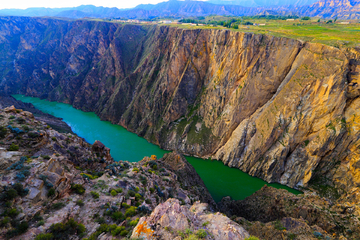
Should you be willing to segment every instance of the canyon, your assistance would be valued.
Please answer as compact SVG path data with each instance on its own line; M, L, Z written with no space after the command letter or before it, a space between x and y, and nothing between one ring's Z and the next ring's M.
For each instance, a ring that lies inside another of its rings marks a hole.
M200 29L192 30L166 26L148 25L128 25L88 20L68 21L46 18L0 17L0 86L2 94L22 94L70 104L82 110L95 112L100 118L122 126L166 150L176 150L184 154L220 160L231 167L235 167L269 182L278 182L291 187L300 189L312 186L313 182L335 189L340 195L357 197L359 183L359 109L359 48L340 49L330 46L284 38L225 30Z

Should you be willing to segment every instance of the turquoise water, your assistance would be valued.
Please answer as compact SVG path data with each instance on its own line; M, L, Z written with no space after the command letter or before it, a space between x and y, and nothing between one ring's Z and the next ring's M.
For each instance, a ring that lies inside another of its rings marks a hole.
M110 148L110 152L112 156L116 161L123 160L134 162L140 161L145 156L156 155L159 159L163 154L168 152L142 138L120 126L112 124L106 121L101 121L94 113L78 110L67 104L47 101L37 98L20 95L14 95L15 98L24 102L32 103L35 107L42 111L63 119L72 129L77 135L84 138L87 142L92 143L96 140L100 141ZM261 179L253 177L237 169L228 167L221 162L217 161L205 160L193 157L186 157L189 162L193 166L204 182L215 201L219 202L223 196L230 196L234 199L241 200L257 191L267 183ZM300 192L279 184L267 184L277 188L283 188L296 194Z

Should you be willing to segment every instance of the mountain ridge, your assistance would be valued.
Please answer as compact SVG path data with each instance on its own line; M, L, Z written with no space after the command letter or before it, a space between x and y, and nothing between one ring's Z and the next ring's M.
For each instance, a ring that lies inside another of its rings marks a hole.
M221 4L216 0L207 2L203 1L181 1L173 0L171 1L163 2L156 4L142 4L130 9L124 9L101 7L97 7L90 5L84 5L72 8L31 8L23 10L15 9L4 9L0 10L0 15L7 16L45 16L52 17L81 18L89 17L94 18L114 18L137 19L146 19L160 17L172 17L177 18L193 16L205 16L213 14L219 15L242 16L246 16L262 14L272 14L283 15L296 14L304 16L327 18L356 19L360 18L360 3L356 0L321 0L314 3L311 0L297 1L298 5L281 5L289 2L285 0L281 1L277 1L278 5L270 6L265 0L255 6L242 6L234 4ZM313 3L310 5L302 5L305 3ZM233 3L231 0L227 3ZM239 3L242 1L233 1Z

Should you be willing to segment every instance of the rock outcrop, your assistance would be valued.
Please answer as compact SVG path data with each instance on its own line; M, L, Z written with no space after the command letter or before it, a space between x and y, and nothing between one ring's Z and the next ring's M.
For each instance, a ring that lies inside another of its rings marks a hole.
M190 206L181 206L179 201L176 199L168 199L166 202L161 204L156 207L150 216L146 217L142 217L137 225L134 229L131 237L136 238L143 238L144 240L163 239L182 239L186 237L189 239L197 239L234 240L243 240L250 235L239 225L220 213L213 213L207 212L207 204L197 202Z
M107 147L98 140L92 145L85 142L82 138L70 133L59 133L49 127L46 123L36 120L32 113L11 107L0 110L0 238L23 239L33 239L37 236L41 239L80 239L87 235L90 239L122 239L130 235L141 216L147 215L159 204L170 198L177 198L178 203L185 206L189 206L200 199L210 203L210 209L215 209L216 205L199 176L183 157L177 153L167 154L165 158L157 160L156 156L146 157L139 163L122 162L114 162ZM224 224L230 220L222 216L217 221ZM185 175L184 171L189 171L189 175Z
M291 239L290 236L297 237L294 239L316 239L320 236L324 239L356 239L360 238L360 223L359 218L360 214L359 207L345 199L341 199L334 201L324 197L319 196L315 191L308 191L303 195L296 196L284 190L265 186L263 188L252 195L243 200L237 201L231 200L229 197L223 198L219 205L219 210L229 216L237 216L234 220L242 224L249 233L263 239L269 240L274 239ZM313 234L315 232L320 234Z
M1 91L8 93L19 93L67 103L86 111L94 111L103 119L123 126L165 149L177 150L181 153L220 160L231 167L235 167L269 182L277 182L296 188L306 187L317 179L323 184L339 189L341 194L350 193L355 197L360 180L358 174L359 156L358 109L359 101L358 77L359 49L340 49L320 44L306 43L292 39L223 30L200 29L188 30L173 27L150 25L131 25L80 20L71 22L51 19L0 17L1 47L0 59L3 63L0 70Z
M45 122L55 130L61 133L72 133L71 127L69 126L61 119L45 113L37 109L30 103L25 103L17 100L13 97L9 95L3 94L0 93L0 108L4 108L8 107L13 106L17 109L21 109L28 112L31 112L37 120Z

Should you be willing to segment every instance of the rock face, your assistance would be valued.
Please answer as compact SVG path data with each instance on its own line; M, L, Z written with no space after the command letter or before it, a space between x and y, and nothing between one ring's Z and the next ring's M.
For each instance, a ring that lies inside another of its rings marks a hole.
M296 239L319 239L314 232L320 233L323 239L346 239L345 236L349 239L356 239L360 238L360 223L359 219L360 213L360 208L347 199L340 199L335 202L320 196L314 192L307 192L303 195L296 196L284 190L265 186L263 188L245 199L240 201L233 201L229 197L223 198L219 205L219 210L229 216L237 216L236 221L242 224L250 234L255 235L261 239L291 239L290 235L296 236ZM252 221L252 224L246 224L247 221Z
M207 189L204 183L191 164L186 160L184 156L183 156L177 152L171 152L173 153L164 154L163 158L160 159L154 162L159 162L159 166L163 166L167 169L171 171L177 176L177 180L180 184L182 188L191 191L194 197L201 201L203 203L208 203L208 204L212 210L216 209L216 204ZM145 164L151 161L155 161L150 158L146 157L139 164ZM180 196L185 195L179 191L178 196L181 200Z
M186 236L190 239L199 239L232 240L243 240L250 235L239 225L220 213L210 213L206 211L207 207L207 204L197 202L190 206L181 206L179 201L176 199L168 199L166 202L161 204L156 207L150 216L146 217L142 217L136 227L135 227L131 236L133 238L142 238L146 240L159 239L182 239ZM199 237L202 232L205 233L203 237Z
M359 49L340 49L319 44L305 43L290 39L221 30L186 30L168 26L124 25L103 22L77 21L70 22L48 19L0 17L1 47L0 59L3 63L0 70L1 90L7 93L20 93L67 103L86 111L94 111L103 119L119 124L164 148L202 157L211 157L270 182L278 182L296 188L305 187L319 176L324 176L324 184L334 186L346 192L355 192L360 180L358 173L359 157L358 143L359 67Z

